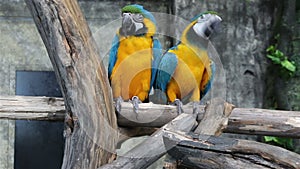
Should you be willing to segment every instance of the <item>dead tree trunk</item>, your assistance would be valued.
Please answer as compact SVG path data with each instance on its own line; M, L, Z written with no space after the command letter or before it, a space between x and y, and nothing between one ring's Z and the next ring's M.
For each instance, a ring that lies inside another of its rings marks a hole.
M151 135L151 137L141 143L129 151L123 156L118 158L118 159L111 163L103 166L98 169L120 169L124 168L129 169L139 168L142 169L146 168L165 154L167 151L164 146L163 137L165 130L175 131L188 132L197 124L196 120L196 116L192 114L187 114L183 113L178 116L170 122L162 127L157 131Z
M80 169L87 168L96 168L114 159L114 152L117 140L117 126L112 99L104 66L102 64L93 38L76 0L25 0L28 6L44 43L53 66L64 97L67 115L66 118L66 125L65 134L66 138L63 164L62 168L76 168Z
M237 168L241 169L245 168L268 169L272 168L281 169L300 169L300 155L282 148L253 141L211 136L212 135L196 135L192 133L188 134L165 131L163 138L167 149L169 149L168 153L178 160L180 166L184 168L208 168L212 169L217 168Z
M237 140L229 138L224 138L214 137L221 134L223 130L227 127L228 117L231 113L234 107L234 106L227 103L217 98L212 100L211 102L207 107L203 118L194 133L198 133L201 135L196 135L192 133L189 135L182 133L174 132L165 130L163 137L166 149L168 149L168 154L177 160L177 164L181 167L202 168L263 168L289 168L298 169L300 162L300 156L297 154L281 148L253 141L241 140Z
M224 132L229 133L244 134L261 135L265 135L296 138L300 138L300 111L289 111L273 110L253 108L234 108L230 116L229 116L227 128L224 129ZM65 114L65 108L63 99L59 98L47 97L14 96L13 96L0 96L0 119L19 120L17 119L30 120L44 120L63 121ZM149 128L161 127L172 120L177 116L177 110L175 106L169 105L158 105L150 103L144 103L139 105L139 114L133 112L132 104L127 102L122 102L122 111L117 114L117 119L119 126L132 129L130 132L126 131L126 135L131 136L144 133L146 132L136 130L138 127L147 128L149 134ZM198 105L201 110L198 115L197 121L202 121L206 106L202 105ZM183 105L183 111L190 114L192 113L193 109L192 105Z

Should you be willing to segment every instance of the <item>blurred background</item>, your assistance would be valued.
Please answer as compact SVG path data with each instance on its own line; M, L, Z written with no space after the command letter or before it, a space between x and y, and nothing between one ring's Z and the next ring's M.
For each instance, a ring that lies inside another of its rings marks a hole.
M300 4L300 0L228 0L224 1L218 0L162 0L158 1L148 0L141 1L118 0L78 0L100 50L101 59L107 65L107 53L111 44L112 38L120 25L121 9L124 5L136 3L143 5L145 9L153 12L158 22L159 37L165 49L171 47L178 41L182 31L190 19L199 13L209 10L217 11L223 20L220 30L211 40L213 45L219 56L226 75L226 82L221 86L225 91L224 99L237 107L294 110L300 111ZM0 95L61 96L48 55L31 16L23 0L0 0ZM0 120L0 169L38 168L42 166L52 168L59 168L63 154L63 122L45 122ZM289 149L296 152L300 152L299 140L285 138L280 141L273 141L272 143ZM165 21L163 15L169 14L177 17L171 22ZM264 141L264 138L244 135L243 138ZM225 136L238 137L229 134ZM292 141L293 147L288 146Z

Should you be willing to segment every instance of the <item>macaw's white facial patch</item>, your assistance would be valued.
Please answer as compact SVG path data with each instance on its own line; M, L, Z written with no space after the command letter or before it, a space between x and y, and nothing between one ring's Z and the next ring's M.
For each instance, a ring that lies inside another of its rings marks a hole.
M142 14L125 13L122 14L123 18L123 26L128 29L126 30L131 30L131 29L133 25L135 29L134 28L135 32L136 32L144 27L144 26L143 22L144 18Z
M214 31L217 26L223 20L217 15L209 14L208 12L208 14L204 14L200 16L197 20L196 24L193 26L193 30L194 30L196 34L206 39L210 39L209 38Z

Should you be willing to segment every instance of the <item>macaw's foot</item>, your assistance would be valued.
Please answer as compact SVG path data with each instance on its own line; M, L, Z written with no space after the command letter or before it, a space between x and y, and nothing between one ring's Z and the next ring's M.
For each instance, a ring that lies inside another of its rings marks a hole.
M115 107L116 111L120 113L121 109L121 104L123 101L122 97L117 97L119 98L114 99L115 103Z
M200 107L199 109L200 102L196 101L194 101L193 104L193 114L196 115L194 114L199 114L200 112Z
M182 112L183 114L183 109L182 108L183 104L182 103L179 99L175 99L175 101L171 104L174 105L177 107L177 112L179 116Z
M133 96L131 100L132 100L133 108L134 112L137 113L138 113L139 105L139 103L142 103L140 100L138 96Z

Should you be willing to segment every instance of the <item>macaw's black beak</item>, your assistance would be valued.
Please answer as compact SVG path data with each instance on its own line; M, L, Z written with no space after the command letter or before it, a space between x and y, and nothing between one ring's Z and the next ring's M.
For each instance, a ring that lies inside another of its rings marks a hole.
M219 15L215 15L212 20L211 23L210 28L213 30L215 30L220 27L220 24L222 21L221 17L217 16Z
M209 39L213 33L214 32L216 32L216 30L219 26L222 21L221 17L220 17L217 15L210 15L209 19L203 23L197 23L194 27L195 32L199 35L206 39Z
M122 23L122 27L126 28L130 28L132 26L133 22L130 15L128 14L124 14L123 17Z
M131 17L130 14L126 13L123 14L122 25L122 32L126 35L130 34L130 31L131 33L134 29L134 25Z

